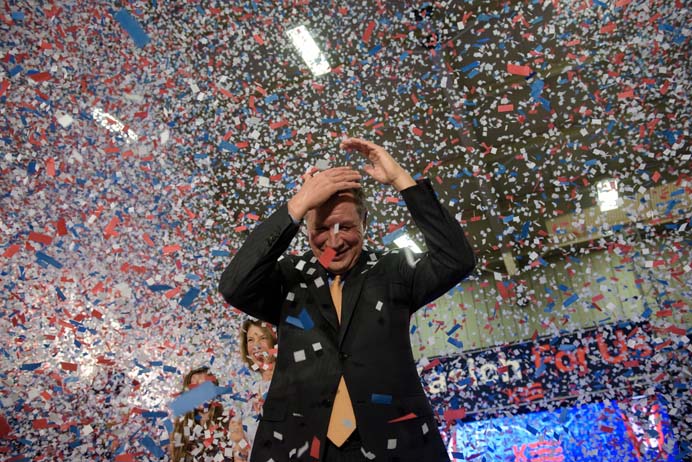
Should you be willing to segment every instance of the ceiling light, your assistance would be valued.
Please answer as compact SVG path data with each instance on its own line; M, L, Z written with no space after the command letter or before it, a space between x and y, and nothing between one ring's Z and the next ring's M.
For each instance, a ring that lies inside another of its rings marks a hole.
M288 30L287 33L293 44L300 53L303 59L310 69L314 76L322 75L331 71L331 67L308 31L302 24L301 26Z
M620 204L618 190L618 180L613 178L610 178L601 180L596 184L597 192L597 199L600 210L604 212L618 208Z

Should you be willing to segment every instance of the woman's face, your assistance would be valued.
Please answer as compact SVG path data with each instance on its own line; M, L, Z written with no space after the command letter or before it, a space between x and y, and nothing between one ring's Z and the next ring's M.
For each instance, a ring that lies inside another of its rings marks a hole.
M275 361L275 357L270 351L273 347L273 339L270 335L266 333L264 329L254 325L250 325L248 329L246 339L247 343L246 345L248 353L252 361L260 367L264 364L272 363Z

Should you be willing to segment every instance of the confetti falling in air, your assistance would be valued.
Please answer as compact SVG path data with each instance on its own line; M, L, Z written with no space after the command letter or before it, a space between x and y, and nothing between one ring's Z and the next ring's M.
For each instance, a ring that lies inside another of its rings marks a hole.
M543 452L567 460L574 442L585 442L578 457L592 461L613 439L638 425L647 436L609 450L613 461L689 456L692 433L689 420L692 229L690 8L684 1L541 1L537 2L349 2L336 6L319 2L127 2L120 6L78 1L49 3L6 2L1 12L0 137L0 278L1 284L0 425L3 453L17 461L51 453L56 460L143 460L166 457L172 418L168 405L177 396L186 370L209 365L228 392L219 397L225 408L245 410L261 380L241 359L237 335L244 316L215 293L220 272L254 227L291 197L309 166L364 165L363 159L337 149L342 136L360 136L384 145L415 178L430 177L442 202L464 226L480 261L476 275L412 316L411 338L426 389L454 455L500 460L519 453L527 460ZM399 194L366 178L370 248L393 249L392 236L405 233L423 246ZM284 33L298 22L305 24L327 56L333 71L314 79ZM616 209L601 212L597 184L616 183ZM665 438L654 447L649 419L667 419ZM307 344L290 360L309 361L321 352L322 345ZM296 329L311 330L315 323L298 307L292 319ZM373 403L383 406L397 399L387 390L372 390ZM490 440L492 432L509 428L514 444ZM599 421L587 431L575 430L573 420ZM291 249L297 254L308 247L301 233ZM314 438L302 453L319 454L320 441ZM387 299L374 307L387 320ZM472 433L480 442L474 448L463 439Z

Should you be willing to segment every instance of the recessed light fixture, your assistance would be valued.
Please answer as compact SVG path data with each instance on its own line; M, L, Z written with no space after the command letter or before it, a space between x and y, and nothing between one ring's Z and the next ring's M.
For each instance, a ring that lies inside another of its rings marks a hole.
M601 180L596 184L598 204L601 212L604 212L618 208L620 204L618 189L618 180L613 178L610 178Z
M309 32L305 26L301 25L287 31L287 34L296 48L300 53L303 59L310 69L314 76L319 76L325 74L332 70L325 56L321 51Z

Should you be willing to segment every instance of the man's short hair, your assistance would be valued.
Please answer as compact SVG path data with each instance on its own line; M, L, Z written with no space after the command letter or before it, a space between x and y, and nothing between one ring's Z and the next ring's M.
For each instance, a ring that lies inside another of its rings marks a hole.
M366 203L365 194L362 188L350 188L343 190L339 191L333 194L325 203L329 203L329 202L334 200L338 197L344 194L349 194L353 197L353 201L355 204L357 213L362 222L365 222L367 215L367 208ZM310 212L305 217L307 223Z

